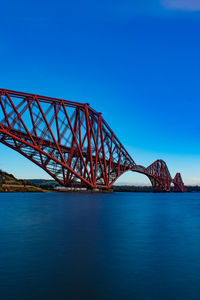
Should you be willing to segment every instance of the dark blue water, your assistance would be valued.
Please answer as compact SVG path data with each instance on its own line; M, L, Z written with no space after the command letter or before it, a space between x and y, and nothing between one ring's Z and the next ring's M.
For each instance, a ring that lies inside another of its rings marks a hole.
M0 299L4 300L11 299L76 299L99 300L110 299L163 300L167 299L182 300L200 299L200 194L155 194L125 193L103 194L69 194L65 193L27 194L0 194Z

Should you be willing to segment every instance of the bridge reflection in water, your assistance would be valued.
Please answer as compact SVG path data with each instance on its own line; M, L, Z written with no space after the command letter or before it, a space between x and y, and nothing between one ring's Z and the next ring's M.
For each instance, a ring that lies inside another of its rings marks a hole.
M146 168L136 164L114 133L99 113L86 104L15 91L0 89L0 142L22 154L24 156L43 169L63 186L85 187L92 188L110 188L121 175L128 171L138 172L147 176L150 180L155 192L170 192L171 184L174 184L174 190L178 192L184 192L184 187L180 172L173 178L172 178L166 164L163 160L158 160Z

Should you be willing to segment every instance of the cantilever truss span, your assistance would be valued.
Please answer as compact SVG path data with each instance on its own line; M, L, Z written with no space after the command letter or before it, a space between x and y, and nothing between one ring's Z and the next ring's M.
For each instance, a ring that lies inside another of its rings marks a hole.
M176 191L183 191L184 187L180 173L178 173L173 180L164 161L158 160L147 168L137 165L99 113L92 109L89 105L75 102L8 90L0 89L0 142L17 151L43 169L63 186L78 186L94 188L110 188L119 177L125 172L130 170L144 174L149 178L155 191L170 191L170 184L174 183Z

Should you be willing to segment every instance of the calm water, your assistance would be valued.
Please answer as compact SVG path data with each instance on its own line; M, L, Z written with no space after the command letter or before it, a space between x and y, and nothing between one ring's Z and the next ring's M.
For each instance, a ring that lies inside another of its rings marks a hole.
M200 194L155 194L125 193L103 194L66 194L62 193L32 194L0 194L0 300L15 299L78 299L83 300L126 299L163 300L167 299L182 300L200 299Z

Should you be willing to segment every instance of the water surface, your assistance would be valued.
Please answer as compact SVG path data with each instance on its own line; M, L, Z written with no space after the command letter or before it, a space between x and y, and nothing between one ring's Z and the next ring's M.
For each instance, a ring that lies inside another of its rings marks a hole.
M6 194L0 193L0 299L5 300L39 299L100 300L108 299L159 300L200 300L200 194L167 194L135 193L94 194L64 193L20 193Z

